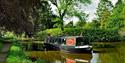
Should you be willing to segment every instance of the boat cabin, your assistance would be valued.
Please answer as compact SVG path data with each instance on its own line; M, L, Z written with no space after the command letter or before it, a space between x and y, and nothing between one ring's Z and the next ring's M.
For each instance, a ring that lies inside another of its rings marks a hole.
M49 43L57 44L62 45L73 46L77 46L88 45L90 43L88 42L84 42L84 38L81 36L67 36L65 37L52 37L48 38L46 42Z

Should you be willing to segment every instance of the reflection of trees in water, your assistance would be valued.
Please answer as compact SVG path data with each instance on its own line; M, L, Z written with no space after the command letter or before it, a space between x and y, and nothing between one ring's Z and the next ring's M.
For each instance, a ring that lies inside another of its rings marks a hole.
M125 63L124 56L125 58L125 46L124 48L125 43L118 43L116 48L107 48L107 52L105 53L100 53L99 56L99 60L103 63Z
M31 51L33 52L28 52L28 55L31 57L37 57L38 59L38 57L45 60L49 62L56 62L54 63L58 62L65 63L69 60L65 60L67 59L71 60L77 63L84 62L90 62L90 61L92 58L92 54L75 54L65 53L58 51L45 51L47 52L38 51L40 52L36 51Z

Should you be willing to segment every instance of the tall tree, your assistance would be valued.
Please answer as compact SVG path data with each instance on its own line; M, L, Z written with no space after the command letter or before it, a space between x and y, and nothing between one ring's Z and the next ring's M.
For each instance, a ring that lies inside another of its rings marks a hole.
M124 17L125 11L125 4L122 0L118 0L118 1L115 6L113 10L112 14L109 19L109 23L108 21L107 26L109 28L115 28L119 29L125 26L125 15Z
M111 11L113 7L112 3L110 2L112 1L106 0L100 0L100 3L98 4L97 13L96 12L97 16L97 19L100 23L100 27L102 28L106 28L106 22L107 22L110 15L111 15Z
M73 7L76 6L80 3L85 3L83 4L88 3L91 1L89 0L52 0L50 1L54 3L53 4L57 7L58 19L57 17L56 22L57 20L60 25L61 30L64 30L64 25L63 21L65 20L63 20L66 15L73 14L74 10L75 11L77 10Z
M34 24L34 31L42 30L47 29L53 28L54 23L51 21L53 17L54 18L56 16L52 15L51 9L49 4L48 1L40 1L40 5L36 8L35 9L36 12L34 12L35 16L34 19L35 17Z
M33 8L38 6L39 4L39 0L10 0L12 1L8 0L0 0L0 26L3 27L4 27L9 30L14 31L19 33L20 32L25 32L30 33L28 32L33 32L33 24L34 26L33 21L32 13L34 12L33 9Z
M51 15L50 7L48 3L48 1L42 0L11 0L13 1L7 0L0 0L0 25L1 27L5 27L8 30L13 31L17 33L27 32L26 33L28 34L32 32L38 28L36 27L45 28L51 28L53 25L52 21L51 23L51 19L52 13Z

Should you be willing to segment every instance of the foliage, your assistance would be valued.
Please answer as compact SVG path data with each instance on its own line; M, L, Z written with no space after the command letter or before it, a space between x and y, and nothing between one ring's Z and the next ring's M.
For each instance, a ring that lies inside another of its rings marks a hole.
M97 10L97 13L96 13L99 21L103 16L102 16L104 11L107 9L110 13L111 11L113 6L111 2L112 1L106 0L100 0Z
M110 15L110 11L109 13L108 9L105 9L102 15L102 17L100 21L101 22L100 25L101 28L106 28L106 24L107 26L106 22L107 22Z
M19 34L19 33L23 33L24 32L29 33L34 31L38 31L38 29L52 28L53 24L52 22L51 24L51 17L52 17L49 4L48 5L48 0L15 0L11 1L7 0L9 1L4 1L0 2L1 6L0 4L0 27L6 27L4 28L10 31L13 31Z
M14 44L10 49L10 51L6 61L8 63L46 63L42 60L40 59L36 60L38 61L32 62L32 60L31 60L26 56L24 52L19 45L20 44Z
M86 22L84 21L79 21L76 23L76 27L82 28L81 27L85 26Z
M106 0L100 0L100 2L97 9L97 13L95 14L97 14L97 18L100 23L100 28L106 28L106 22L107 22L110 15L111 15L111 11L113 7L112 3L110 2L112 1Z
M75 12L76 12L76 9L74 8L75 5L77 7L79 3L87 3L90 2L90 0L49 0L52 1L53 4L57 7L57 13L59 14L57 15L58 17L56 18L56 20L53 21L56 21L57 23L56 25L58 24L58 26L60 26L61 30L64 30L64 23L63 22L64 20L63 19L64 19L64 17L66 17L66 15L69 15L69 16L74 16L74 13L76 15ZM78 12L78 11L77 12ZM78 14L78 13L77 13ZM78 16L78 15L77 16ZM80 16L79 17L80 17Z
M49 1L40 0L40 6L37 6L39 7L34 10L37 11L33 14L35 14L34 27L34 31L37 31L46 29L53 28L54 23L52 22L53 16L51 10L51 8L49 7L51 7L49 3L47 2Z
M86 22L86 24L84 24L83 28L88 29L92 29L95 28L93 29L99 28L100 24L100 22L96 20L91 21L93 22Z
M62 30L58 28L53 28L55 29L49 29L42 31L38 32L37 35L39 39L43 40L49 35L47 34L51 34L53 36L61 36L62 34Z
M77 36L81 34L82 30L82 28L65 28L64 33L64 35L73 36L74 35L75 36L76 35Z
M7 63L30 63L33 62L27 59L26 58L26 57L24 53L19 46L15 46L15 45L11 47L10 50L9 55L7 59Z
M2 38L5 39L16 39L17 38L15 34L13 33L15 32L11 32L7 31L9 32L5 32Z
M73 25L73 21L70 21L69 23L64 26L67 28L71 28L75 25Z
M90 28L92 29L72 29L64 31L70 36L72 36L74 32L75 33L77 33L74 35L80 35L81 31L82 32L85 39L85 41L89 41L93 42L94 40L94 42L101 41L109 41L107 42L112 41L119 41L120 39L119 35L117 31L118 30L104 29L98 29L92 28L94 29ZM117 38L117 39L116 40L116 38Z
M90 29L95 28L94 23L93 22L89 22L85 24L84 27L86 29Z
M125 26L125 16L124 18L125 10L125 4L121 2L118 2L114 8L112 12L112 14L109 18L108 24L107 22L106 25L107 23L107 28L115 28L119 29Z
M87 29L85 28L86 29L78 28L65 28L62 34L62 31L59 29L57 28L53 29L52 29L39 32L38 35L39 38L42 39L41 37L44 32L47 37L47 33L51 32L49 33L53 36L78 36L82 34L83 38L84 36L85 41L86 41L89 42L87 41L94 42L101 42L99 41L104 42L111 42L120 41L121 39L119 35L117 30L115 29L102 29L96 28L98 29L94 28Z
M1 15L0 20L0 26L2 26L3 28L3 26L7 29L12 31L13 30L16 32L25 32L25 31L29 32L33 31L33 23L31 22L33 22L32 18L33 18L31 13L34 12L33 10L35 6L36 8L39 4L39 0L26 0L28 1L22 0L18 0L8 1L10 0L7 1L3 0L5 1L1 1L0 4L1 4L0 7L0 17Z

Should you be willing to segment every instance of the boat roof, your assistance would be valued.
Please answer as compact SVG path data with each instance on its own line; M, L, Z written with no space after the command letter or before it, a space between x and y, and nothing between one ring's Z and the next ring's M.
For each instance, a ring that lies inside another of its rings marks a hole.
M64 36L60 38L68 38L72 37L79 38L84 36Z

